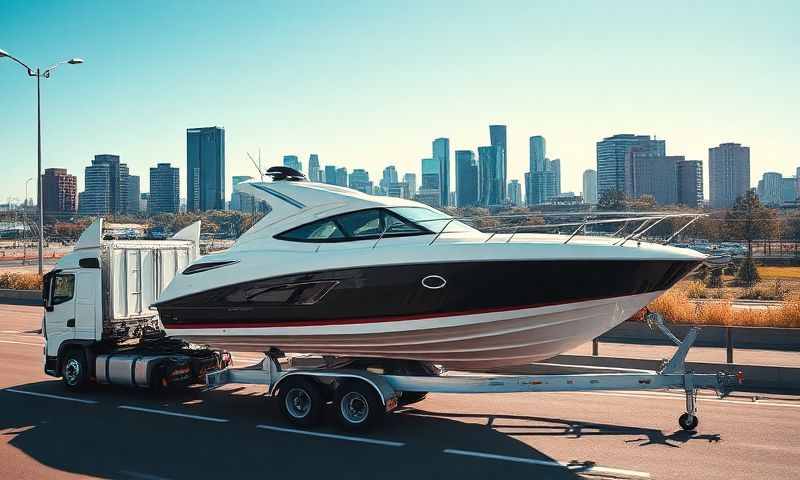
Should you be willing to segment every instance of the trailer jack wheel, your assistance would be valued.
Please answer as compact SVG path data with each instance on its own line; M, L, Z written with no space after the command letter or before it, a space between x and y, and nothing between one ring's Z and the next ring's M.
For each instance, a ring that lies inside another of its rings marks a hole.
M681 428L686 431L691 431L695 430L699 422L698 417L692 414L688 413L683 413L679 418L678 422Z

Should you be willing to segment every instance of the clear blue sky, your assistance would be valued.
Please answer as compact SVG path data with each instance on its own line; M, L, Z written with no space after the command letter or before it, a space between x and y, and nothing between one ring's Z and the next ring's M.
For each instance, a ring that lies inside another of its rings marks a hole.
M766 170L792 175L800 162L798 147L800 84L800 1L758 1L650 2L644 1L400 2L378 1L248 2L190 1L84 2L5 0L0 8L0 46L29 64L45 66L72 56L84 57L85 65L60 67L43 85L44 167L67 167L83 187L83 169L96 153L118 153L142 179L143 192L148 189L147 170L157 162L170 162L181 168L181 196L185 196L185 128L218 125L226 128L227 176L255 173L244 153L261 148L266 165L279 164L283 154L299 154L305 166L309 152L319 152L321 163L366 168L376 180L385 165L395 164L400 172L419 171L421 158L429 156L434 137L449 136L452 149L474 149L488 143L488 124L505 123L509 128L509 178L521 179L528 160L527 138L538 133L546 137L549 157L562 159L563 190L581 191L580 172L595 165L595 141L620 132L651 134L667 140L667 153L707 161L707 148L729 140L751 146L752 183ZM0 164L5 174L0 200L24 196L24 180L35 175L35 84L15 63L0 59Z

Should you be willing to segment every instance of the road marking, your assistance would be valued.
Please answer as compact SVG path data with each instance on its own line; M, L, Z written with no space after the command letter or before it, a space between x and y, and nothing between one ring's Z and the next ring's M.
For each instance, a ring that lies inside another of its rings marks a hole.
M7 388L3 390L5 391L15 393L28 395L41 397L55 399L64 400L87 404L98 404L99 401L83 399L77 398L44 393L28 391L24 390L20 390L12 388Z
M636 398L663 399L685 400L685 396L681 394L662 393L642 394L607 392L573 392L578 394L591 395ZM700 396L700 400L716 403L724 403L744 405L754 405L780 407L800 408L800 404L781 403L758 401L750 401L721 399L712 397Z
M270 430L289 433L293 433L312 436L366 443L386 446L401 447L406 443L400 442L374 439L370 438L326 433L302 430L266 425L256 425L257 428Z
M36 343L22 342L6 340L0 340L0 343L14 344L18 344L25 345L41 347L44 346L44 343Z
M195 415L179 413L156 409L152 409L126 405L121 405L117 408L142 412L159 414L163 415L180 417L213 422L222 423L230 422L228 419Z
M502 455L473 451L454 449L444 449L443 453L515 462L544 466L566 468L570 471L586 475L597 475L614 476L619 478L642 479L651 479L650 473L638 471L597 466L596 465L567 462L538 460L529 458Z

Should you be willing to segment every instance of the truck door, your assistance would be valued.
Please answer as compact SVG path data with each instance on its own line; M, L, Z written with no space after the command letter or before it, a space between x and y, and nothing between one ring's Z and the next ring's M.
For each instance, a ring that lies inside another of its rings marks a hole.
M47 352L47 356L57 356L60 345L65 341L75 338L75 299L76 271L62 271L53 274L48 295L45 304L45 333Z
M74 338L90 340L100 340L103 331L96 329L99 324L97 317L98 308L96 301L101 290L101 278L99 269L83 269L77 272L75 295L75 325Z

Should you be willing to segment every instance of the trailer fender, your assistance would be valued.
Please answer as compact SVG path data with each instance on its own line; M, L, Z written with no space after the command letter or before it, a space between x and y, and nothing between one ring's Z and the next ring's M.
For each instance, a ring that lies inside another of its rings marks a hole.
M398 400L398 394L390 384L380 375L369 372L361 371L350 371L342 369L343 370L311 371L306 371L288 372L283 375L275 383L271 385L269 391L270 395L275 396L283 381L287 378L293 376L300 376L311 377L317 380L328 379L336 380L347 379L360 380L371 386L376 392L382 404L387 412L396 408Z

